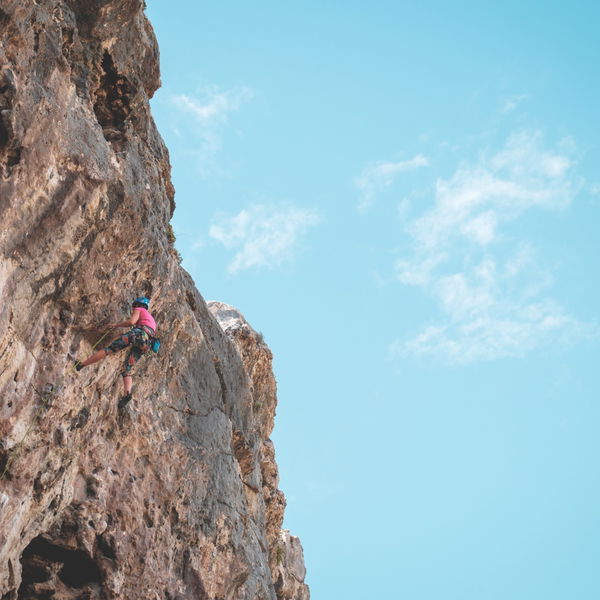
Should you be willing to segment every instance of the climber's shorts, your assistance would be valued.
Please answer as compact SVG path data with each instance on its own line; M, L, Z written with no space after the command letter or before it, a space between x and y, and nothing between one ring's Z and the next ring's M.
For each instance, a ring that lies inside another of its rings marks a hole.
M143 329L135 327L115 340L108 346L104 350L108 353L117 352L131 345L130 350L125 361L121 376L125 377L130 375L136 362L150 349L150 335Z

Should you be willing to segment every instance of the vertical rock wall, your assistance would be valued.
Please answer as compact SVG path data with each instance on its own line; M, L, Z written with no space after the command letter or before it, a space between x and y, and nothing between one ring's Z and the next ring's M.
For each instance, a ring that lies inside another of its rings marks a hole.
M207 306L178 262L168 224L174 205L167 152L151 118L148 101L159 84L158 49L141 0L2 0L0 7L0 427L0 599L245 599L308 598L299 543L281 529L285 501L277 486L277 469L270 439L276 400L269 350L238 313L232 328L220 317L232 309L219 305ZM134 399L125 411L118 412L120 354L76 374L72 358L86 356L101 336L100 325L121 320L128 313L132 296L150 295L162 342L160 354L140 360L135 378Z

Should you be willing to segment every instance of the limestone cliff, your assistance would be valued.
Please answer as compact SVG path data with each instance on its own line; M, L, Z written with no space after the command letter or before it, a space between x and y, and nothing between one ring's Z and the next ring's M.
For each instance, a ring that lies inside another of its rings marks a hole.
M148 101L159 85L158 51L152 28L144 16L142 0L0 0L0 556L0 599L29 599L308 599L300 542L281 529L285 500L279 489L271 435L277 396L269 349L238 312L217 302L208 307L177 260L169 224L174 207L168 154L151 118ZM72 358L86 356L101 336L99 325L123 319L133 296L150 295L162 342L160 354L144 357L137 368L133 401L125 411L118 412L120 354L76 373Z

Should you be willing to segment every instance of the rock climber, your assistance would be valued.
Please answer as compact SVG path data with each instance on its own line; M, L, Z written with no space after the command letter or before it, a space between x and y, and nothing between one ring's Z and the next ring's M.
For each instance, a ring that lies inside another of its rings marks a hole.
M125 361L121 374L123 378L124 394L120 399L118 405L119 409L123 409L132 398L132 371L135 364L150 348L156 331L156 322L148 310L150 300L146 297L138 297L132 303L132 313L128 320L108 325L107 329L123 327L132 327L129 331L122 335L105 348L96 352L82 362L77 362L74 368L78 371L87 366L100 361L111 353L117 352L129 346L131 347Z

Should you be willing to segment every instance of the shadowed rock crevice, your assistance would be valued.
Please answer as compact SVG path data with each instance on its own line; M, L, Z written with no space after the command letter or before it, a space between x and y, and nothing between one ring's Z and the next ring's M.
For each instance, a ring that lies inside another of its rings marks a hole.
M4 69L0 71L0 168L1 174L5 177L9 176L13 167L19 163L21 159L22 148L15 139L13 127L13 104L16 90L15 85L14 75L10 69ZM0 22L3 16L0 13Z
M17 598L21 600L38 600L57 597L67 599L86 598L93 600L101 598L102 573L96 562L84 551L64 548L50 542L41 535L32 540L23 552L20 560L22 568L22 579Z
M191 554L189 550L183 552L182 578L188 591L192 597L198 600L210 600L202 580L196 569L193 568L190 564Z
M242 479L246 479L252 472L254 468L254 459L250 445L247 442L242 432L238 430L233 430L232 439L232 448L236 459L240 467Z
M0 448L0 475L7 480L11 480L10 465L10 450Z
M0 10L0 32L7 26L10 21L10 17L9 16L6 12L1 9Z
M103 74L100 81L100 85L95 94L94 111L99 123L102 128L105 139L112 142L122 139L126 120L129 116L131 111L130 103L134 95L134 90L125 76L119 74L115 67L112 56L105 50L101 63Z
M114 547L114 539L109 539L105 536L101 535L96 535L96 542L98 549L102 555L110 560L116 560L116 553Z
M87 37L91 37L94 28L97 23L101 8L110 2L107 0L65 0L65 4L70 8L76 21L80 35Z
M68 27L62 29L61 32L62 43L61 47L63 55L67 61L70 61L75 37L75 29Z

